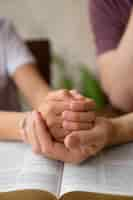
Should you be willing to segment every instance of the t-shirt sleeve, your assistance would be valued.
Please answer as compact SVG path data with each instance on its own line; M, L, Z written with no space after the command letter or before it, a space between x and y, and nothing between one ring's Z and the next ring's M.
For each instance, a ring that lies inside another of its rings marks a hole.
M119 43L121 38L122 32L120 25L119 18L116 7L112 4L110 3L114 1L100 0L89 0L89 7L90 19L92 27L92 31L93 29L96 44L97 54L99 55L104 53L107 51L114 49L118 46Z
M22 39L17 32L13 24L9 22L7 22L6 27L6 35L7 33L6 42L6 61L7 69L10 75L12 75L16 70L18 68L24 65L24 64L35 63L36 61L32 54Z

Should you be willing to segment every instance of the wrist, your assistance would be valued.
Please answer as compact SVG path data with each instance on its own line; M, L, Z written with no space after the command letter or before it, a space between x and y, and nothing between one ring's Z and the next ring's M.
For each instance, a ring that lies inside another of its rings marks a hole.
M106 147L109 147L117 144L118 137L119 131L119 125L115 122L115 118L113 119L109 118L111 119L108 119L108 124L107 139L107 143Z
M123 143L123 132L125 132L124 128L120 122L119 118L111 118L113 119L109 119L111 124L112 128L109 134L109 138L108 145L109 146L117 145Z
M115 127L116 137L114 142L116 143L114 144L122 144L126 143L131 142L133 141L133 115L131 112L130 114L124 115L118 118L116 118L112 119L112 122Z
M41 106L48 95L52 90L49 88L48 87L45 91L45 92L41 90L37 92L38 94L36 97L35 109L39 108L40 106L40 104Z

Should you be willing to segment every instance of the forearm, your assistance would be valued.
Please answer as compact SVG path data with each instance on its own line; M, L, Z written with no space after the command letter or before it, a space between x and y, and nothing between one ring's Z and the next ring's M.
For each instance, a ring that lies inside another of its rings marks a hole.
M19 127L20 121L24 118L26 113L8 112L2 112L1 110L0 115L0 140L16 140L20 141L21 140L21 136L19 132Z
M121 74L121 70L123 73L123 69L128 69L129 67L131 71L131 69L133 64L133 39L132 35L133 31L133 10L130 17L125 31L117 47L117 48L111 50L105 53L98 57L98 62L100 66L100 69L101 81L103 81L103 85L105 82L105 89L107 84L108 86L108 82L111 82L112 84L113 85L112 79L114 78L112 77L117 77L116 74L116 68ZM115 82L114 84L116 85ZM111 78L111 81L110 80Z
M122 116L118 118L115 118L111 119L112 125L113 125L113 129L112 129L113 131L110 136L109 145L109 146L122 144L130 142L133 142L133 113L129 114Z
M105 54L101 55L98 60L99 61L100 69L100 74L101 84L103 88L104 92L105 92L109 99L111 104L115 107L126 112L132 112L133 110L133 80L132 76L133 72L133 39L132 35L133 31L133 12L130 17L129 22L126 28L126 30L117 48L105 53Z
M38 72L37 67L37 66L30 64L32 65L28 64L30 65L21 66L23 67L18 68L13 76L13 78L15 81L17 85L20 90L24 95L28 101L28 102L34 109L38 108L43 101L45 97L48 93L50 90L49 86L48 85Z

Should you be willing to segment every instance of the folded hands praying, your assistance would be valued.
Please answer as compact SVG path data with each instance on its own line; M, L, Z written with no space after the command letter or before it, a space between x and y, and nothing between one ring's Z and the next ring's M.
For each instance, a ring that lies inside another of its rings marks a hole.
M111 123L108 119L102 118L97 117L95 113L95 104L93 100L84 97L79 94L75 91L59 90L60 91L50 92L42 104L37 111L33 111L26 116L26 120L25 127L21 131L25 137L23 137L24 141L30 143L34 152L38 153L50 158L67 162L75 163L79 163L84 160L90 157L95 155L99 152L105 147L108 146L110 139L113 127Z

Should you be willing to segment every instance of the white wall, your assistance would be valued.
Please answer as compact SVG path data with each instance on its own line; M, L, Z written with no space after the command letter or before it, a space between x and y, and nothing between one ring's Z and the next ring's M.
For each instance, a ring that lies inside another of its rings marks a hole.
M43 37L49 38L52 42L54 51L59 53L65 55L70 62L80 62L88 64L92 67L95 67L94 46L92 40L92 36L89 25L88 14L88 0L0 0L0 15L3 16L9 17L13 19L23 37Z

